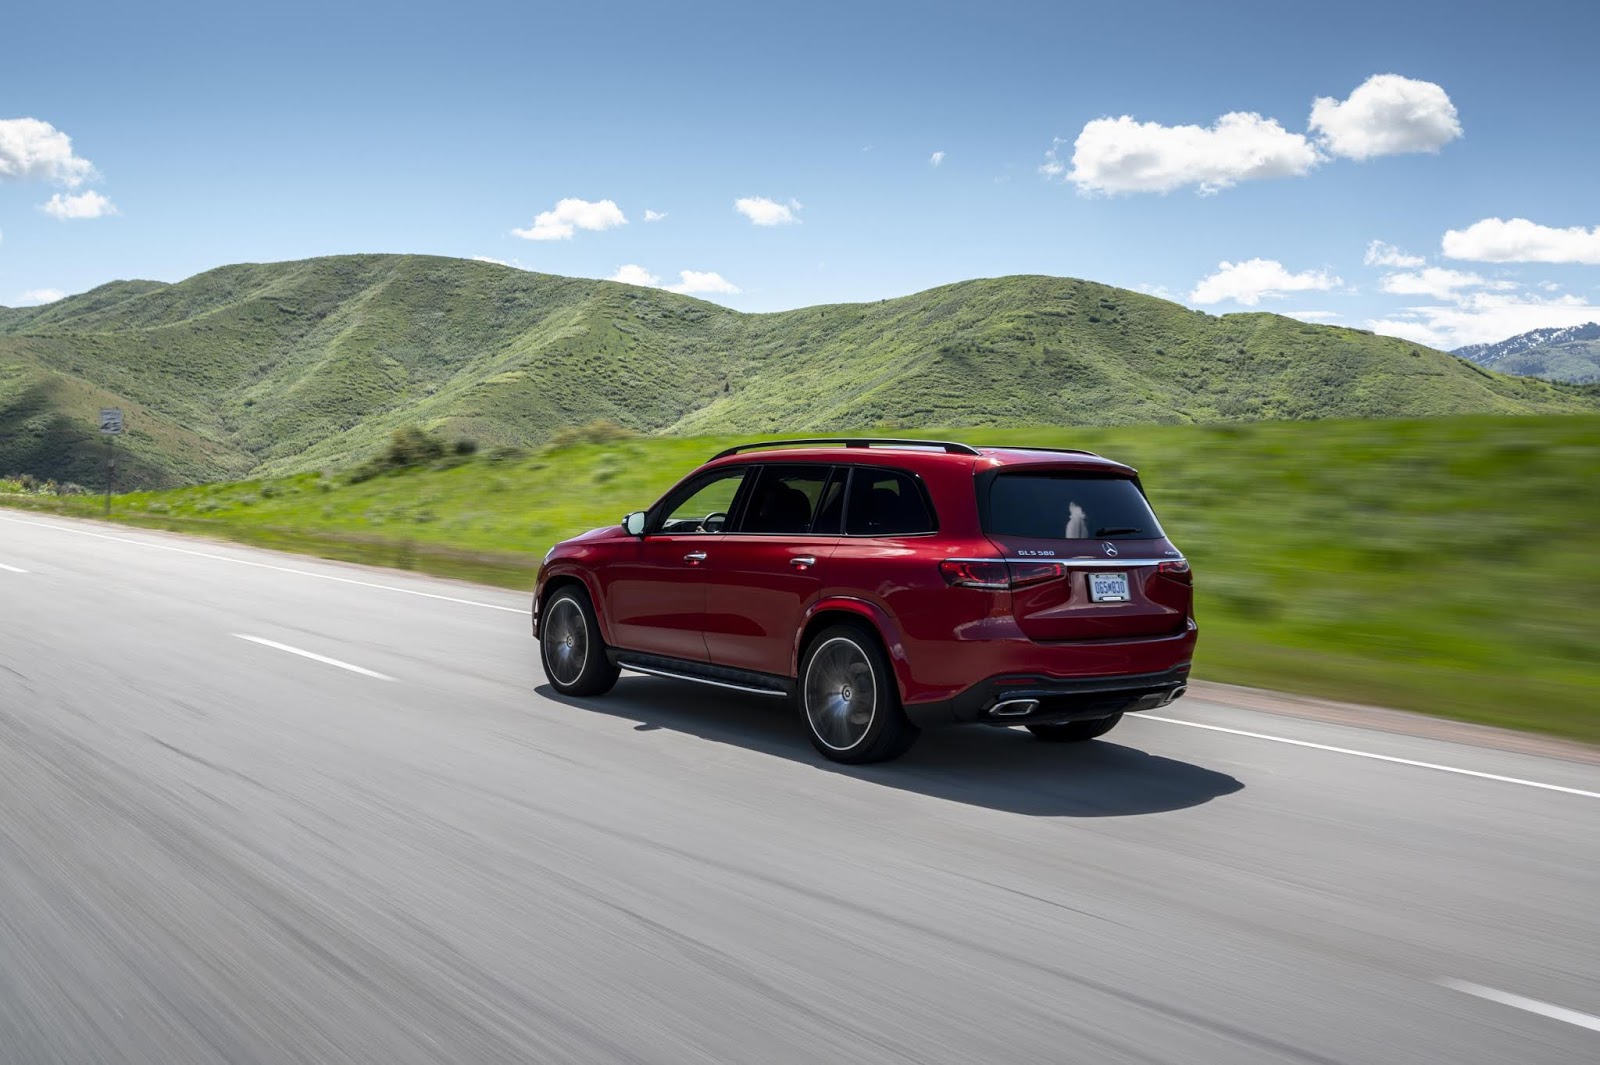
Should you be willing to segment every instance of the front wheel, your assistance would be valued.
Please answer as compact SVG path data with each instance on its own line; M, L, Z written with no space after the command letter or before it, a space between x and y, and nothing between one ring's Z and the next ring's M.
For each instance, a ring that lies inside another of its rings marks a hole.
M898 690L887 661L875 636L862 626L841 623L819 633L806 650L799 673L799 701L811 741L825 757L848 765L891 760L909 749L921 732L907 719L900 704Z
M1026 726L1038 739L1048 742L1081 742L1095 739L1107 733L1119 723L1123 715L1119 713L1106 718L1059 723L1034 724Z
M589 696L602 694L613 688L620 670L610 663L589 596L580 586L569 586L557 590L545 604L539 626L541 660L546 677L559 693L569 696Z

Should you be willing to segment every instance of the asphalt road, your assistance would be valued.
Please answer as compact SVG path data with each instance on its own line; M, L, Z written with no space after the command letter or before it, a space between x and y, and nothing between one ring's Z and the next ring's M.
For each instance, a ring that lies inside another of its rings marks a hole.
M1572 1063L1600 1059L1600 766L1186 701L1083 747L1046 746L1013 729L932 732L900 763L849 770L821 762L793 720L761 701L627 674L611 696L579 706L553 697L539 673L522 595L100 525L0 512L0 1061L69 1063L768 1062Z

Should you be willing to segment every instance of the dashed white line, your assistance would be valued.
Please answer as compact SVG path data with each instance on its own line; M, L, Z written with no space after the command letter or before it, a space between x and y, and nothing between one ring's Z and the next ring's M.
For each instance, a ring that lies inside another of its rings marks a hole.
M1507 783L1592 798L1600 799L1600 792L1591 791L1449 766L1260 733L1191 721L1162 717L1140 713L1137 718L1219 732L1374 760Z
M268 639L240 633L234 633L237 638L333 666L376 679L387 681L395 681L393 677L356 665Z
M1435 981L1439 985L1480 998L1592 1030L1600 1031L1600 1017L1553 1005L1523 996L1460 980L1442 978Z
M107 540L247 566L421 597L484 608L517 613L528 613L526 608L511 607L338 576L208 553L61 525L0 516L0 520L89 536Z
M30 572L24 569L6 564L0 563L0 570L6 571L19 574L25 574Z

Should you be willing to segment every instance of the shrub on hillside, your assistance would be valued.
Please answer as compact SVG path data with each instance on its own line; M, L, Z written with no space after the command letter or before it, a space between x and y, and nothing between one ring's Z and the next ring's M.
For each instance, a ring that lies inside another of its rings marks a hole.
M446 448L443 442L414 425L397 429L392 433L389 444L385 451L353 470L349 476L350 483L359 483L390 471L420 466L435 462L444 457Z
M637 437L639 434L612 421L601 419L583 425L563 428L553 435L550 441L550 447L557 449L590 443L610 443Z
M81 486L71 482L58 482L52 479L41 479L29 472L15 475L0 476L0 493L35 495L83 495L88 491Z

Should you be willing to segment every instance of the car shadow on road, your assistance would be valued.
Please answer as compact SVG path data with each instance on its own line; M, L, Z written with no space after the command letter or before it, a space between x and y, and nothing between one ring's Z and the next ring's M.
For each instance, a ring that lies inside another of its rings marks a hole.
M545 683L537 689L542 696L580 709L634 721L639 731L665 729L780 757L886 786L1003 811L1038 816L1101 817L1146 814L1189 808L1241 790L1245 786L1232 776L1183 761L1151 754L1108 738L1081 744L1040 743L1023 729L974 726L926 730L910 753L891 763L845 767L822 758L810 744L795 711L776 701L686 683L625 674L609 695L591 699L568 699Z

